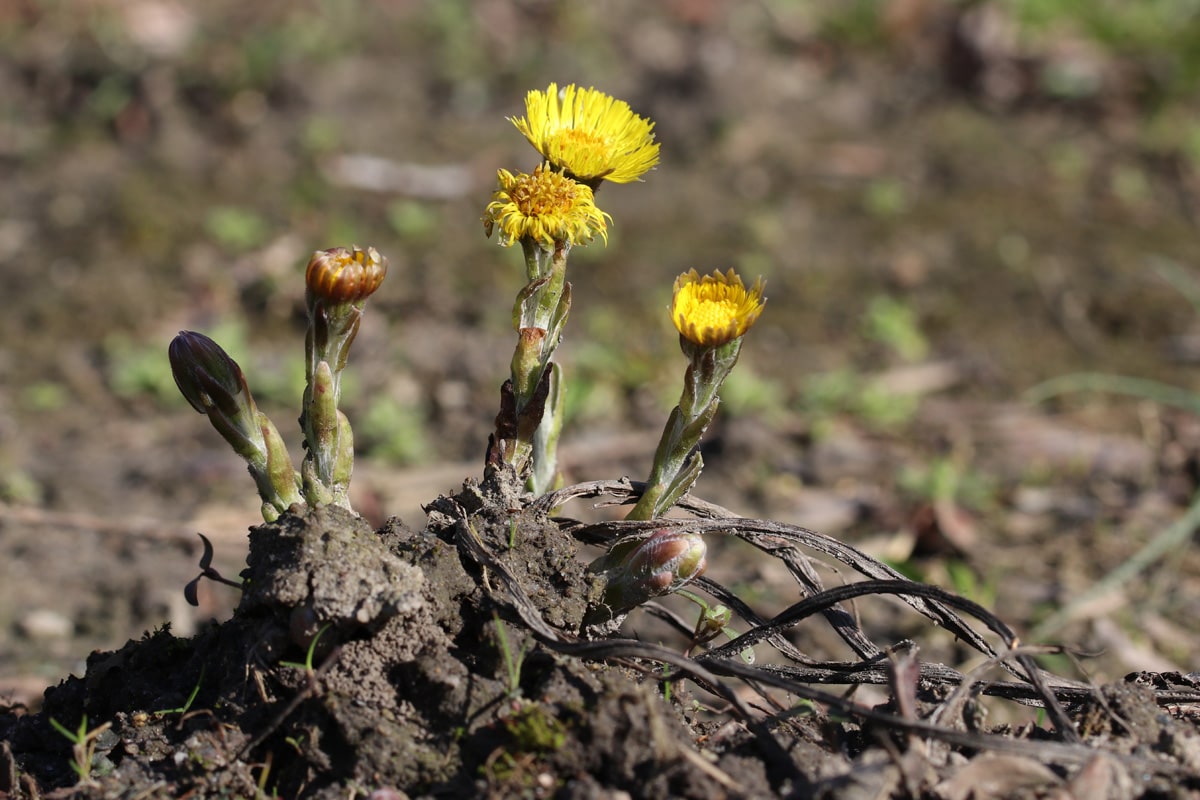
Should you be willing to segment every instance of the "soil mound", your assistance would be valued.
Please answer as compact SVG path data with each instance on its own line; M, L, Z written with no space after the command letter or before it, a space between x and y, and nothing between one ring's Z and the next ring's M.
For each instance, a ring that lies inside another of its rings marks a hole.
M351 512L329 506L254 528L241 601L234 618L182 640L163 628L114 652L91 654L86 673L47 690L40 714L9 707L0 716L0 789L10 797L261 796L330 798L427 796L654 797L1031 797L1060 790L1074 797L1165 797L1200 789L1200 740L1192 711L1200 693L1187 676L1133 676L1128 683L1099 689L1057 679L1039 670L988 612L940 590L870 572L887 569L846 548L834 554L866 573L868 580L826 590L816 584L801 603L767 621L714 581L701 588L730 603L754 628L726 645L688 654L583 626L604 587L578 556L579 543L629 533L637 524L585 525L547 515L565 497L621 486L573 488L537 501L519 495L510 476L497 475L429 505L429 525L418 533L394 520L377 532ZM896 594L980 650L993 650L956 610L978 617L1007 641L994 660L1008 664L1013 680L994 681L917 660L912 642L883 650L874 646L838 603L868 593ZM727 529L771 549L801 576L811 571L790 529L756 520L723 519L714 506L688 501L698 519L677 521L710 530ZM783 635L796 621L821 613L863 657L855 663L824 663L806 656ZM989 694L1047 707L1049 727L984 729L977 700ZM889 702L869 708L815 687L821 683L888 685ZM746 663L746 649L764 641L781 657L759 667ZM809 547L833 541L809 531Z

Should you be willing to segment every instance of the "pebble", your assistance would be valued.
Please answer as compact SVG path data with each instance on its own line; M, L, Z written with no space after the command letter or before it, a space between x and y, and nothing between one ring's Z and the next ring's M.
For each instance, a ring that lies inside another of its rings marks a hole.
M16 627L21 636L33 640L45 640L66 639L74 633L74 623L66 616L58 612L48 609L33 609L17 620Z

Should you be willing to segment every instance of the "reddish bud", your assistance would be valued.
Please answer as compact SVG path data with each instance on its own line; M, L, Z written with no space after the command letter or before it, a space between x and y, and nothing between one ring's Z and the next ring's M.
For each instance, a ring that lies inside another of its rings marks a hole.
M663 529L655 532L628 552L617 565L605 571L609 580L604 602L617 614L653 598L675 592L704 573L707 565L705 543L701 535L684 531Z
M383 282L387 271L387 260L372 247L362 250L356 246L349 249L338 247L314 253L307 266L305 280L308 288L314 295L333 303L355 303L363 300L375 292Z

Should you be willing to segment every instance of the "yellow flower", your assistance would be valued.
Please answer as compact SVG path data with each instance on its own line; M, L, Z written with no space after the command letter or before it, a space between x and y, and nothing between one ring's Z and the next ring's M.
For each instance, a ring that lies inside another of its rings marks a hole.
M498 171L499 187L486 209L484 219L485 231L489 237L496 226L500 230L499 242L506 247L523 239L531 239L549 250L561 242L580 244L588 242L598 234L607 242L607 222L611 217L596 207L592 190L587 186L553 171L548 164L538 165L532 175L522 173L514 175L506 170Z
M761 276L748 291L741 278L731 269L725 274L715 270L711 276L700 277L694 269L679 276L675 282L671 313L672 319L680 334L696 345L711 347L719 346L742 336L754 325L761 313L765 302L762 296L764 283Z
M626 183L636 180L659 162L659 144L654 142L653 123L633 113L628 104L591 88L582 90L573 84L566 87L560 96L557 84L552 83L546 91L529 91L526 100L527 117L510 119L535 148L558 169L563 170L572 177L595 187L602 179L617 183Z

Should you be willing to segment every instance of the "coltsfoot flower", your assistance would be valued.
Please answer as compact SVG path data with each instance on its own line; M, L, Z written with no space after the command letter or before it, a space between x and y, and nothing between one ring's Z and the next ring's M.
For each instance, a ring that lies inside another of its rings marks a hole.
M509 118L535 148L557 169L565 171L569 176L595 187L602 179L621 184L635 181L659 162L659 144L654 142L654 123L635 114L627 103L591 88L583 89L571 84L559 92L558 85L552 82L546 91L530 91L526 98L526 117Z
M725 275L718 271L702 277L694 269L679 276L675 282L671 313L672 320L682 336L694 344L706 347L715 347L741 337L752 327L761 314L765 302L762 296L764 283L761 276L748 291L741 278L731 268Z
M371 295L380 287L387 273L387 259L383 257L372 247L363 250L355 246L351 248L337 247L314 253L307 266L305 279L307 287L318 296L335 304L359 302Z
M653 467L645 489L627 518L645 520L659 517L689 491L699 477L703 462L699 449L700 440L715 416L720 402L718 392L738 361L743 337L761 315L763 308L763 282L760 277L749 291L734 270L700 277L694 269L676 279L670 315L680 334L680 347L689 362L679 403L669 417L655 454Z
M500 244L506 246L528 239L551 251L558 243L583 244L600 235L607 244L607 224L611 217L596 207L592 190L587 186L554 171L546 163L537 167L532 175L523 173L515 175L503 169L498 171L499 187L486 209L484 219L485 231L489 236L498 228Z

